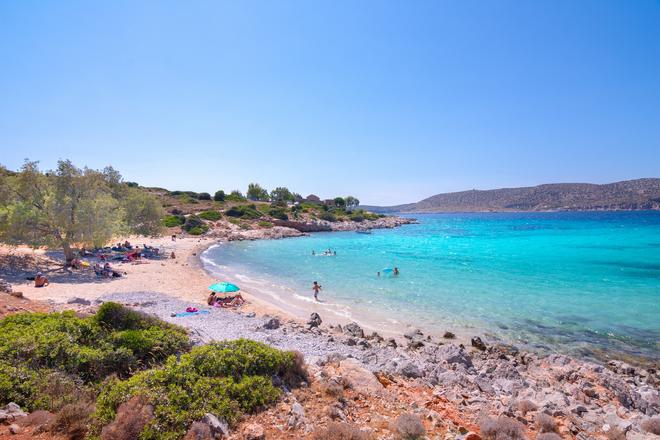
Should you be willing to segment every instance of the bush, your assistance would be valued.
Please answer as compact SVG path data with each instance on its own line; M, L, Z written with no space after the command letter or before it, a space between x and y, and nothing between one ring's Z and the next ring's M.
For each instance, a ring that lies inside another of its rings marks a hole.
M423 438L426 432L424 425L418 416L408 413L401 413L394 422L394 426L401 440L415 440Z
M146 426L154 419L153 406L149 405L143 396L136 396L119 406L115 420L111 423L103 428L101 432L101 440L128 440L137 439Z
M281 220L288 220L288 216L284 209L282 208L270 208L268 211L268 215L274 218Z
M525 416L528 412L532 411L536 411L538 409L537 405L533 402L529 400L522 400L517 402L517 406L519 411L521 411Z
M170 215L166 217L162 220L162 224L166 227L174 227L183 225L185 222L185 217L181 215Z
M257 225L263 228L272 228L273 226L274 225L270 222L266 221L259 221Z
M645 431L656 435L660 435L660 416L657 416L650 418L642 422L641 426Z
M537 424L539 432L543 433L558 432L558 427L555 419L551 416L542 412L537 415Z
M190 353L182 355L178 361L176 357L170 357L162 368L141 372L126 380L111 380L105 383L97 400L96 417L99 427L115 419L117 410L121 404L136 396L144 396L146 402L154 408L154 421L146 426L140 436L141 440L181 438L195 421L200 420L207 412L226 419L230 424L236 423L242 413L249 413L274 402L281 392L273 385L272 377L277 376L283 379L294 366L294 355L254 341L238 340L219 342L194 348Z
M215 201L216 201L220 202L225 201L226 196L224 191L222 190L217 190L213 197L214 202Z
M197 199L200 200L211 200L211 196L209 193L203 192L201 193L199 193Z
M232 217L238 217L246 219L257 219L262 217L262 214L256 209L255 205L243 205L239 206L233 207L224 212L226 215Z
M236 202L244 202L246 199L242 194L241 192L237 190L233 190L230 194L225 197L226 202L227 201Z
M350 220L354 221L355 222L363 222L365 219L363 215L356 213L354 213L349 216Z
M329 212L322 212L319 216L320 219L331 222L336 222L337 220L337 218L333 213Z
M182 229L192 235L200 235L208 231L209 228L199 216L191 215L187 217Z
M503 439L518 440L524 440L525 438L524 432L525 432L524 426L519 422L505 416L500 416L499 418L495 419L487 417L480 422L479 426L482 437L486 440L499 440Z
M369 440L372 436L360 430L356 426L346 423L330 422L327 428L318 428L314 431L313 438L315 440Z
M207 211L204 211L198 214L199 217L205 220L214 221L218 221L221 217L221 213L217 211L211 210Z
M89 393L94 384L111 374L127 378L131 373L157 364L170 355L189 349L189 341L185 330L114 303L104 303L95 316L84 318L77 317L73 312L17 314L7 317L0 322L0 406L13 401L29 410L40 409L57 410L69 404L76 403L79 398Z

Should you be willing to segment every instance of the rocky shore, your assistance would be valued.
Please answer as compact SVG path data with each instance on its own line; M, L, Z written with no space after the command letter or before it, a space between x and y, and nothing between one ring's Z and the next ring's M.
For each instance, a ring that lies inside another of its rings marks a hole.
M460 422L449 438L464 438L468 428L474 428L484 416L507 416L523 424L527 429L537 430L535 422L542 412L557 421L560 434L565 438L589 439L596 438L641 440L659 437L645 430L658 416L660 410L659 375L654 369L638 369L617 360L603 365L576 360L562 355L539 355L519 350L514 346L492 345L475 336L468 347L453 342L449 331L441 341L430 338L418 330L407 333L399 339L384 339L377 334L367 334L355 323L342 326L326 326L318 316L313 316L307 325L271 316L212 309L209 314L178 318L171 316L191 305L187 302L149 292L106 295L100 299L120 302L189 328L197 344L222 339L247 338L258 340L283 349L300 351L308 362L311 372L318 382L330 386L333 382L353 384L357 391L379 396L392 383L400 380L430 392L429 404L414 410L422 418L428 420L439 418L438 407L460 413Z

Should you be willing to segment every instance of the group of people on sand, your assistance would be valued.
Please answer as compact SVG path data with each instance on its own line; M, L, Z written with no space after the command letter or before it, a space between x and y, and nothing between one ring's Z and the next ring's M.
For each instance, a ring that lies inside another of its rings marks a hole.
M111 267L110 263L107 262L102 266L98 263L95 264L93 268L97 276L102 277L108 278L117 277L121 277L122 275L120 272L116 271Z
M227 296L223 297L217 296L215 292L211 292L207 300L207 305L224 308L231 308L238 307L244 304L245 301L239 292L234 295L232 296Z

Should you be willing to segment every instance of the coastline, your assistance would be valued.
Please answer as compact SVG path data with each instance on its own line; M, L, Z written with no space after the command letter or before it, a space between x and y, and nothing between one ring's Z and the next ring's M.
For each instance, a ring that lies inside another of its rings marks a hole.
M533 428L533 413L543 411L559 419L561 432L568 438L606 438L606 432L616 428L628 433L627 439L638 440L650 438L641 427L641 423L660 412L659 376L656 369L637 368L618 360L603 365L556 354L542 354L520 350L513 346L466 338L442 339L413 330L405 335L373 334L358 325L338 325L326 314L320 327L309 328L303 316L291 316L287 311L263 300L258 292L244 291L247 304L238 311L211 309L208 315L175 318L170 315L189 306L206 307L207 286L216 280L204 268L202 252L219 242L217 236L199 238L185 237L172 242L169 236L145 241L169 254L175 252L176 259L149 260L146 264L119 264L114 267L128 275L117 279L101 280L78 273L52 272L53 284L38 290L29 283L13 281L29 268L18 269L13 276L3 271L0 275L12 282L15 291L21 291L29 299L49 301L55 310L70 309L89 314L102 301L115 300L188 328L197 344L219 339L245 337L259 340L284 349L302 351L316 380L320 385L328 381L328 368L341 372L343 368L368 372L373 383L373 373L378 379L373 386L393 391L384 384L396 382L396 393L412 391L428 400L416 404L421 417L431 420L439 414L453 414L460 422L455 422L457 432L466 427L473 432L483 414L495 415L508 414ZM24 249L12 249L13 254L53 256L58 254ZM283 238L272 231L261 236L253 232L247 237L227 239ZM537 409L530 412L521 409L521 402L531 401ZM273 317L279 321L273 330L268 328ZM32 269L45 269L41 263Z

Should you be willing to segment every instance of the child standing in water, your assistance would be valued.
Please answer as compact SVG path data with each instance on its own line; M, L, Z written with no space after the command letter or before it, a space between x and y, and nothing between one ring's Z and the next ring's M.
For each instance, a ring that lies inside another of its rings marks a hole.
M316 301L319 301L318 296L317 296L322 287L323 286L319 285L317 281L314 281L313 284L312 289L314 292L314 297Z

